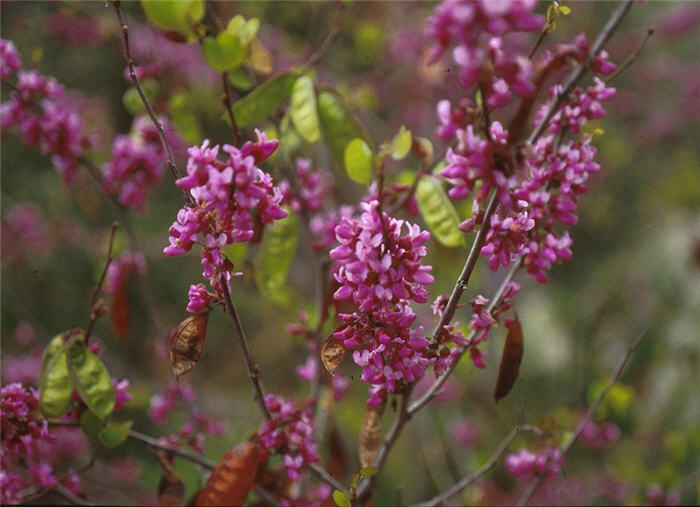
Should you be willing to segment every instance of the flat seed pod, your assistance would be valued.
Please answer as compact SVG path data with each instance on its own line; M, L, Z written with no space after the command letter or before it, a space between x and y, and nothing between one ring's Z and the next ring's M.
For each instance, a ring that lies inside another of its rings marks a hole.
M124 340L128 334L130 326L130 303L128 293L124 284L120 284L114 295L110 311L110 320L112 329L117 338L121 340Z
M73 384L70 378L66 362L66 355L64 339L64 335L56 335L43 352L40 375L39 388L39 402L42 413L47 417L57 417L63 414L69 405L73 388Z
M308 143L312 144L319 140L321 136L317 106L313 80L308 76L302 75L295 82L291 92L290 103L290 117L296 129L299 133Z
M449 247L457 247L465 245L464 233L458 227L460 222L459 217L451 201L445 192L440 181L431 176L424 176L418 183L415 195L420 212L434 237L443 245Z
M198 362L201 356L205 342L208 319L208 312L204 312L197 315L191 316L182 321L174 331L170 343L170 357L172 372L177 379L189 372Z
M210 506L243 505L254 484L257 471L259 452L258 446L251 442L242 442L226 453L211 474L204 488L198 493L193 502L195 506Z
M89 350L85 343L85 336L81 331L81 334L72 336L66 344L66 354L68 371L73 384L83 400L94 414L101 419L105 419L112 413L115 403L115 395L111 380L111 376L100 359Z
M342 341L331 337L322 345L321 352L321 359L324 366L328 372L332 374L343 362L345 355L345 348Z
M504 322L508 330L501 361L494 396L496 402L505 397L511 390L519 374L519 369L523 355L523 338L521 325L517 316L513 319L508 319Z
M385 403L380 406L369 406L366 408L364 420L360 435L359 455L362 468L372 466L378 451L381 441L381 433L382 417L385 407Z

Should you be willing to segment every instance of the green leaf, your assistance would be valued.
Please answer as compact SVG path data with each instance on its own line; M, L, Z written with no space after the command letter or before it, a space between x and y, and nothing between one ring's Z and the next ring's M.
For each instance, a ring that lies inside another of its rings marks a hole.
M290 103L290 116L293 123L300 135L309 143L313 143L319 140L321 135L313 81L309 76L303 75L298 78L294 84L291 94Z
M196 144L202 137L198 119L194 113L194 108L189 94L181 91L172 95L168 102L168 109L170 117L178 132L182 134L186 141L190 144Z
M93 413L89 410L85 410L82 414L80 420L80 425L84 433L89 437L98 440L100 433L104 427L104 423Z
M445 192L440 181L429 175L421 177L416 189L416 198L421 214L431 232L440 243L448 247L456 247L465 245L464 233L458 228L460 222L459 217L449 198Z
M334 490L332 494L333 499L338 507L351 507L351 503L349 498L347 494L342 492L339 490Z
M346 171L349 177L355 181L362 184L368 184L372 181L373 153L365 141L360 138L355 138L349 142L345 148L344 155L344 159Z
M141 0L142 7L149 21L155 26L164 30L172 30L180 33L193 40L195 34L193 29L194 23L202 19L205 12L204 0Z
M126 90L122 98L122 102L126 110L133 115L137 115L145 112L145 107L141 98L136 88L132 86ZM140 82L145 95L151 102L159 90L159 85L157 81L150 79Z
M366 466L368 467L363 467L360 472L361 477L371 477L375 475L378 471L378 468L374 466Z
M237 37L237 38L245 48L250 44L257 34L260 26L260 21L256 18L252 18L247 21L240 15L235 15L229 22L226 29L227 32Z
M398 133L396 134L391 143L391 156L396 160L401 160L407 156L411 149L412 143L412 133L402 125Z
M75 387L83 400L94 414L101 419L108 417L113 412L115 401L115 395L110 375L101 361L87 347L85 343L85 337L83 333L71 337L66 346L66 352L68 371Z
M358 121L341 97L329 90L322 90L318 96L318 112L324 136L339 167L344 167L344 151L348 143L355 138L362 138L367 141L368 139Z
M297 73L284 73L267 80L257 87L250 93L236 102L233 106L235 117L239 127L246 127L261 122L277 109L289 95L296 80Z
M221 249L222 253L230 260L234 263L234 267L235 266L244 262L247 256L248 250L248 242L239 242L223 246Z
M202 51L207 62L211 67L220 72L224 72L237 67L244 61L247 56L247 47L242 44L236 36L229 32L222 32L216 38L212 37L206 37L202 44Z
M131 420L119 423L115 422L111 422L102 429L99 434L99 440L106 448L111 449L123 443L128 437L133 423Z
M246 71L239 67L229 72L228 76L231 83L236 90L247 91L253 87L253 83Z
M273 225L266 227L264 233L254 271L255 280L260 292L273 300L277 300L276 295L283 289L296 252L298 240L298 217L287 208L288 217L275 221Z
M57 417L63 414L69 406L73 387L69 374L66 359L66 352L63 334L54 337L44 351L42 357L39 386L39 402L42 413L47 417Z

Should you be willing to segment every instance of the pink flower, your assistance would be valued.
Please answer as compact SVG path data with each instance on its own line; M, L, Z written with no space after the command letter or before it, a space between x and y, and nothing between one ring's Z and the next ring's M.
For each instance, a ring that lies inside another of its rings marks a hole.
M170 245L164 249L164 255L177 256L189 251L196 242L202 246L201 261L204 276L217 295L221 296L221 276L228 282L230 277L239 274L233 272L233 266L220 249L232 243L249 241L252 237L254 225L252 213L255 209L263 223L268 224L285 217L286 213L280 206L282 194L278 187L274 186L271 176L255 165L269 157L279 144L276 140L268 141L265 134L258 132L258 142L246 142L240 149L226 144L222 149L229 157L224 163L218 159L220 146L209 147L208 139L202 145L189 148L189 157L186 176L177 180L176 185L189 191L195 202L194 206L187 204L178 212L177 219L170 228ZM194 306L201 305L202 301L198 300Z
M8 78L11 74L20 69L22 65L20 57L16 47L12 41L3 39L0 39L0 78L4 79Z
M505 463L507 469L514 475L522 479L528 479L536 476L540 476L550 480L556 478L564 462L564 458L558 448L552 448L548 447L542 449L536 453L531 452L525 449L521 449L518 453L507 455Z
M147 268L143 254L139 252L123 251L119 257L111 262L108 268L105 283L105 292L108 294L115 294L121 286L127 282L133 275L141 276L145 276L147 272Z
M195 285L190 285L190 288L188 292L189 302L187 306L187 311L196 314L203 312L207 309L210 301L210 297L204 285L202 284Z
M322 209L326 195L328 194L331 182L331 177L329 173L325 171L312 171L311 160L303 158L296 158L296 176L294 185L286 180L284 180L279 187L283 195L283 204L289 204L292 210L296 212L305 211L308 213L313 213Z

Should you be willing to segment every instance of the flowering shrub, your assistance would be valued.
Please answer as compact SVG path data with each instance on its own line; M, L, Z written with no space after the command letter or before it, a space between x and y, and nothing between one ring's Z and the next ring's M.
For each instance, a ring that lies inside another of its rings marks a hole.
M607 23L585 6L529 0L452 0L405 11L400 30L387 30L378 22L398 5L240 5L181 0L122 5L114 0L107 14L90 5L48 10L43 19L46 36L70 46L70 54L112 54L120 43L125 62L100 57L100 72L71 75L58 70L66 61L47 44L45 57L31 37L8 24L9 39L0 40L3 140L23 186L9 181L2 227L3 278L10 280L2 305L15 337L3 358L1 502L10 504L52 501L187 505L356 505L413 503L428 494L427 506L457 503L674 503L685 501L699 439L689 429L652 429L634 396L669 398L661 383L628 382L623 369L646 333L627 346L616 368L602 351L619 349L631 321L677 338L694 326L692 278L661 264L658 277L678 281L682 293L626 275L630 291L604 294L595 281L619 275L598 257L615 239L629 248L634 239L607 226L609 221L632 221L638 210L615 211L621 193L610 171L634 160L628 140L609 141L603 127L626 131L607 117L631 115L635 88L616 80L643 50L627 42L605 49L635 3L627 0L611 7ZM679 251L696 253L687 224L682 241L664 226L663 257L681 265ZM588 277L554 269L579 251L602 265ZM663 441L663 450L651 457L629 445L641 441ZM29 171L47 155L61 179ZM632 373L650 375L653 353L647 348ZM687 31L677 18L663 23L668 38ZM113 89L100 79L106 70L121 89L112 105ZM115 484L103 493L100 475L107 469ZM23 20L22 7L3 5L13 20ZM197 249L203 280L196 279L197 264L184 254ZM96 264L81 278L66 266ZM695 168L693 156L681 151L678 165ZM627 249L624 265L647 265ZM78 94L43 73L53 69ZM623 454L632 456L636 466L615 466ZM678 190L693 203L692 182ZM312 18L322 31L301 33ZM583 197L601 181L596 199ZM347 447L356 440L357 457Z

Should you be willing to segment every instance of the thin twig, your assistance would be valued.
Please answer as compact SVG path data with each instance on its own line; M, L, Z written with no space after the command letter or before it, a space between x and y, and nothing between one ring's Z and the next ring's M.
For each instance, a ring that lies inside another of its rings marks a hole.
M254 388L255 393L254 397L260 408L265 418L269 420L273 419L265 403L263 391L259 375L259 369L254 360L239 318L237 314L231 298L225 277L221 276L220 282L227 310L230 316L243 351L248 373Z
M114 0L113 4L120 26L123 37L124 47L124 55L129 71L130 77L153 124L157 130L162 146L167 156L167 165L172 174L175 179L179 179L181 174L175 163L167 138L161 123L144 92L134 68L134 62L131 57L129 41L129 35L128 28L124 20L120 5L120 0ZM183 189L183 195L186 201L193 204L192 196L187 191Z
M347 492L346 487L336 479L326 470L323 467L316 463L311 463L306 466L318 476L318 477L329 485L338 490L345 493Z
M606 78L605 82L609 83L628 68L632 64L644 47L648 41L655 32L655 28L651 25L647 30L645 37L641 40L634 52L627 57L627 58L618 68L613 74Z
M594 402L589 407L571 436L564 445L560 446L562 460L572 447L580 435L586 425L607 395L613 386L619 379L624 368L633 353L647 334L646 329L629 345L619 361L617 366L610 379ZM532 481L518 502L518 506L525 506L544 479L545 475L541 475Z
M432 400L438 393L448 378L456 368L461 358L468 349L468 347L462 347L458 354L446 370L428 389L420 398L412 403L408 410L409 416L414 414ZM490 312L499 302L513 276L521 266L521 261L519 260L512 264L498 289L492 298L486 312ZM473 330L467 338L467 342L471 342L476 334Z
M463 293L466 289L489 230L491 218L496 210L498 205L497 193L495 190L490 197L485 210L483 219L480 227L464 265L462 271L457 280L439 322L432 333L431 342L435 343L439 335L445 326L449 324L453 317L460 299Z
M223 72L221 73L224 92L223 103L225 107L232 126L235 146L239 147L242 142L242 137L235 116L233 109L233 102L231 89L227 72Z
M326 37L319 47L309 58L303 65L303 70L304 72L317 63L326 53L330 47L335 37L336 37L340 30L339 22L340 14L344 7L344 3L339 2L334 18L331 24L332 26Z
M408 403L410 399L410 389L401 396L401 401L397 416L394 420L393 425L387 433L372 465L377 468L378 472L369 478L364 478L358 486L356 496L362 505L371 491L378 477L380 471L382 470L391 450L398 439L404 427L409 420L411 416L408 411Z
M102 313L97 312L95 306L97 302L99 294L104 283L107 273L109 267L112 262L113 246L115 234L118 227L118 222L114 221L111 228L106 260L104 268L93 292L90 304L89 319L86 329L85 336L85 341L87 342L90 336L95 323L101 314Z
M586 58L570 75L566 82L563 84L561 93L552 101L540 123L535 128L527 140L528 144L533 144L543 132L550 120L583 76L589 67L591 62L613 34L620 23L631 7L634 0L625 0L611 16L592 45Z
M442 504L478 480L491 470L512 441L520 432L529 431L541 436L543 431L533 425L520 425L513 428L508 434L488 460L477 470L462 479L445 491L429 500L420 504L422 506L433 506Z

